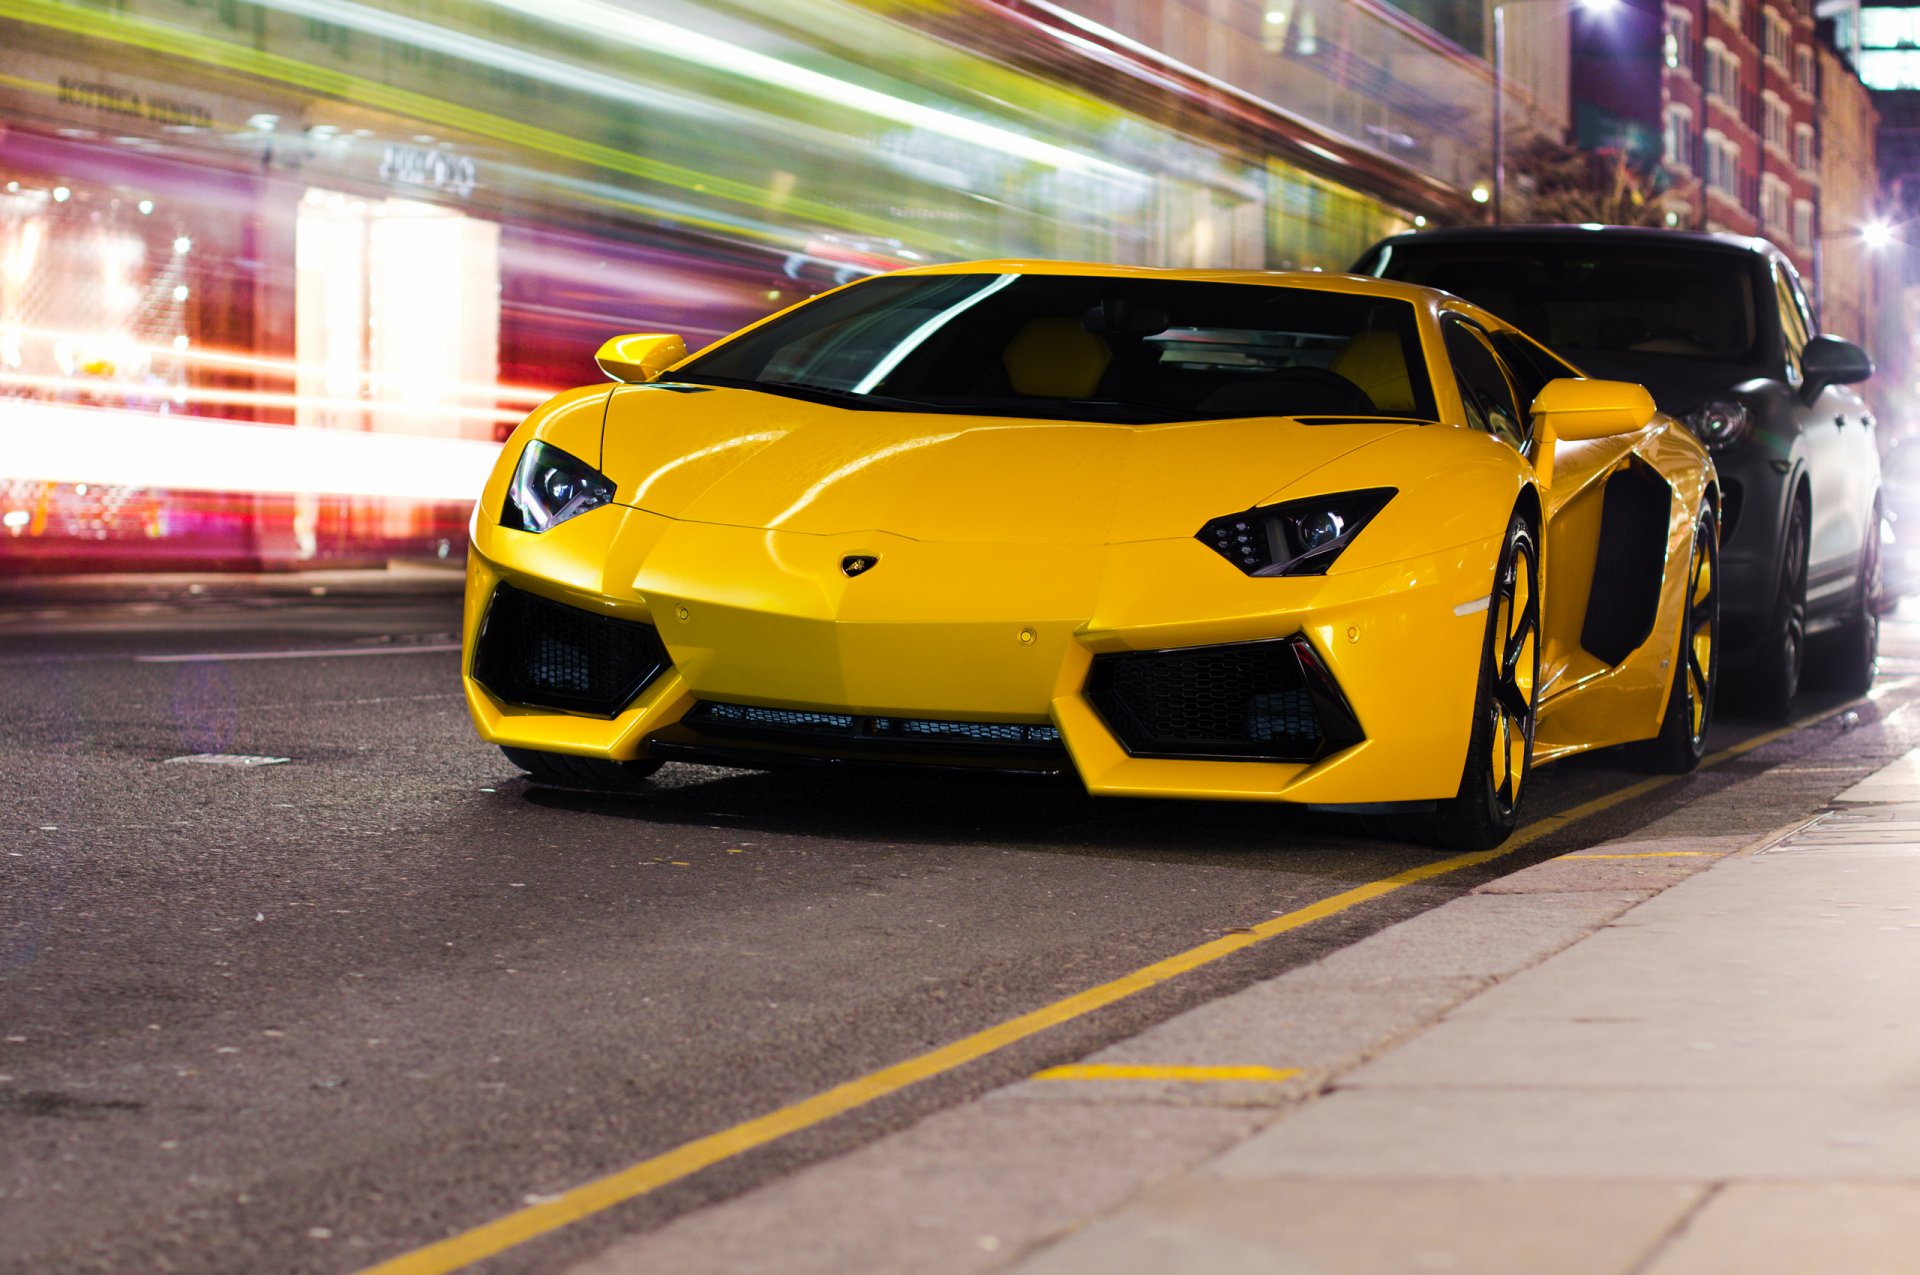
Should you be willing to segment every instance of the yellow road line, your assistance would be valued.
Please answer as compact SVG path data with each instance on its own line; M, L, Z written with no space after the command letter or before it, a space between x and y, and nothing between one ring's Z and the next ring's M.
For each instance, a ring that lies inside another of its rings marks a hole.
M663 1153L563 1193L362 1270L358 1275L444 1275L684 1178L713 1165L811 1127L989 1055L1234 954L1414 884L1473 868L1512 854L1578 821L1650 794L1683 776L1654 776L1533 822L1495 849L1452 856L1361 885L1221 937L935 1049ZM1710 756L1702 765L1714 766L1841 713L1849 704L1807 716Z
M1282 1082L1300 1074L1299 1068L1279 1068L1257 1065L1206 1066L1188 1065L1108 1064L1074 1064L1050 1068L1037 1073L1031 1079L1038 1081L1167 1081L1198 1083L1227 1082Z

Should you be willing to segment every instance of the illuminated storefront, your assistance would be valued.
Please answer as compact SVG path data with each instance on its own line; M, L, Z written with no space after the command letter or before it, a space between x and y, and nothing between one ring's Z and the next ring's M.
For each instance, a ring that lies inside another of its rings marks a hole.
M591 0L392 5L342 0L128 0L111 15L70 0L0 0L0 357L0 490L0 566L206 562L280 565L460 551L469 492L491 446L543 395L591 376L590 351L614 330L679 330L694 345L836 282L925 260L1024 255L1183 265L1340 268L1373 237L1466 205L1442 179L1254 109L1176 67L1084 62L988 4L897 8L801 0L781 6L652 6Z

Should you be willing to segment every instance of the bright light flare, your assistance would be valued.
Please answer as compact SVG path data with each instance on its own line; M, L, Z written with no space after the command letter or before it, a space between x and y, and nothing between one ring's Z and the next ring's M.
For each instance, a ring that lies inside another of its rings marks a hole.
M251 425L211 419L12 400L0 422L0 481L87 483L163 490L355 496L466 503L477 498L499 452L499 444L460 439Z
M1878 251L1891 245L1894 241L1894 233L1892 225L1887 220L1876 218L1865 223L1860 230L1860 240L1869 250Z

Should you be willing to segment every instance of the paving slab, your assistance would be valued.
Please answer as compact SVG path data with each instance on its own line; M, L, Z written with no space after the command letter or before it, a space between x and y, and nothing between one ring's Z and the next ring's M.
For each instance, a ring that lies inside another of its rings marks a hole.
M1219 1180L1189 1178L1161 1188L1083 1233L1017 1267L1022 1275L1416 1275L1429 1271L1491 1275L1616 1275L1645 1259L1683 1220L1705 1192L1698 1186L1642 1183L1460 1182L1361 1180Z
M754 1191L751 1207L723 1206L685 1215L657 1231L630 1238L573 1270L573 1275L615 1275L660 1271L714 1275L843 1275L905 1271L958 1275L1001 1267L1027 1237L1054 1234L1124 1201L1146 1176L1172 1165L1189 1168L1255 1130L1259 1118L1253 1113L1146 1108L1117 1119L1109 1110L1070 1106L1042 1108L1003 1106L964 1107L936 1115L899 1134L834 1160L830 1172L806 1171Z
M1820 1182L1812 1183L1738 1183L1719 1190L1643 1275L1806 1275L1810 1272L1843 1272L1847 1275L1911 1275L1920 1265L1920 1184Z

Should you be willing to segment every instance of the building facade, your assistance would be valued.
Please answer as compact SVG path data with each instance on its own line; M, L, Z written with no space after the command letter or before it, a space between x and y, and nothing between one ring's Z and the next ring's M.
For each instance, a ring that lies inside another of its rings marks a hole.
M1587 148L1614 147L1643 162L1652 158L1666 171L1673 224L1767 237L1788 252L1804 275L1813 277L1820 231L1819 80L1811 0L1630 0L1618 21L1575 27L1573 96L1576 138Z
M1822 328L1876 351L1887 347L1877 326L1884 312L1881 302L1881 275L1885 259L1882 246L1864 239L1860 230L1875 221L1882 212L1875 143L1879 119L1869 92L1842 57L1823 45L1818 49L1821 105L1820 187L1822 232L1819 244L1818 294Z

